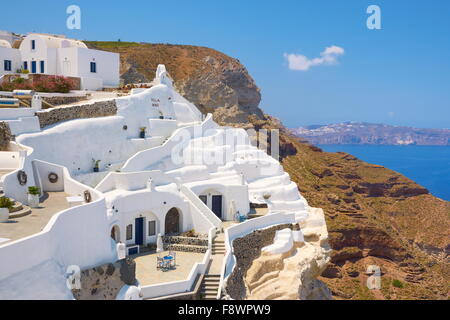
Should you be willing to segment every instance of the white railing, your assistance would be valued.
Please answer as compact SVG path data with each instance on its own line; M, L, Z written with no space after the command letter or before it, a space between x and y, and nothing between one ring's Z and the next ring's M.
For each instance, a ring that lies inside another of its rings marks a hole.
M236 259L233 252L233 248L232 244L234 239L242 237L258 229L263 229L277 225L295 223L295 213L276 213L272 214L269 214L265 216L248 220L244 222L233 226L225 230L225 241L226 253L222 265L221 274L217 299L220 299L223 288L227 278L232 272L236 263Z
M187 279L178 281L168 282L153 285L145 286L141 287L141 291L144 299L148 299L166 296L171 295L178 294L191 291L193 287L198 276L205 273L211 258L211 250L207 250L203 259L201 263L196 263L193 267Z
M187 187L183 185L181 187L181 192L198 210L201 215L211 223L215 227L220 229L222 225L222 221L206 206L202 200L197 196Z

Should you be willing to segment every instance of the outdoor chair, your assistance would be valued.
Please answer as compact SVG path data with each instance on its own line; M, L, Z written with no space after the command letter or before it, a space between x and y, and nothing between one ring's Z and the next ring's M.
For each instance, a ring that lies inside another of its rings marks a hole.
M163 258L157 257L157 270L159 269L163 269L165 266L164 260Z
M172 260L172 264L174 268L176 265L176 252L174 251L169 251L169 254L167 254L173 258Z

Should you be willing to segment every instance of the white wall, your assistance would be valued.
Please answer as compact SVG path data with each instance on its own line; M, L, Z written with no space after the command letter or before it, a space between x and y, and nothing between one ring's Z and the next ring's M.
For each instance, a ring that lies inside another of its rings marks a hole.
M28 69L31 74L31 61L36 61L36 73L40 73L40 61L45 61L45 73L52 71L49 66L56 63L54 50L49 56L49 49L45 40L37 35L28 35L22 42L19 49L20 50L22 62L27 61L28 63ZM31 44L32 39L35 41L35 48L33 51Z
M99 78L103 80L103 87L118 87L120 83L120 55L116 53L83 48L72 48L77 50L77 76L84 78ZM92 73L90 70L90 62L96 62L96 73Z
M21 58L20 51L17 49L10 48L0 47L0 76L7 74L16 73L17 70L21 68ZM4 60L10 60L11 62L11 71L8 71L4 70Z

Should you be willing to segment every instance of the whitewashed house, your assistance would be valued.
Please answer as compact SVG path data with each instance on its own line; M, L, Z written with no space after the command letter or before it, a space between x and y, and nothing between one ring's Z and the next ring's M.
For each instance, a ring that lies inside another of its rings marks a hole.
M118 87L120 82L120 76L119 72L120 64L120 54L90 49L81 41L64 38L64 36L32 33L27 35L21 43L19 49L12 48L12 44L13 38L7 34L0 33L0 76L5 74L16 73L18 69L23 68L33 74L59 75L69 77L79 77L81 81L81 90L99 90L106 87Z
M28 70L32 73L58 75L81 78L81 89L98 90L105 87L119 87L119 78L120 56L119 54L97 50L88 49L86 45L81 41L66 38L63 36L55 36L44 34L29 34L22 42L19 49L22 57L23 68Z
M20 51L11 47L11 43L7 40L3 39L0 39L0 76L7 74L15 73L19 69L21 68L21 58Z

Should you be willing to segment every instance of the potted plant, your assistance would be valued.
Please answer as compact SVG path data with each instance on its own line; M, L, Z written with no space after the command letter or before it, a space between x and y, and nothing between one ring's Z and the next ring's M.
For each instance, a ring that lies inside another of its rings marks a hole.
M93 160L93 172L99 172L99 163L102 161L100 160L91 159Z
M29 188L28 186L28 205L32 208L37 208L39 205L40 190L39 187L34 186L30 186Z
M6 222L9 218L9 212L12 207L13 207L13 203L10 198L5 197L1 197L0 200L0 222Z
M140 138L144 139L146 134L146 127L141 127L140 130Z

